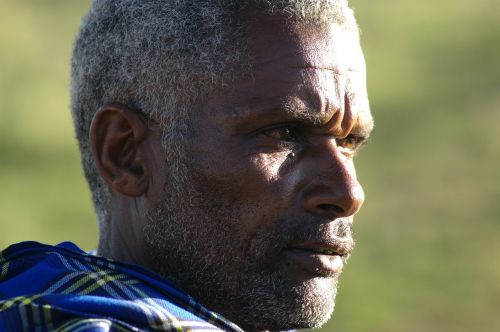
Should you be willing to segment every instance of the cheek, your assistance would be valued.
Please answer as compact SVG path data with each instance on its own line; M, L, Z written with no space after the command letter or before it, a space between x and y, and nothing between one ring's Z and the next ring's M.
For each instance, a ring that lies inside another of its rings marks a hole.
M277 152L279 153L259 154L255 155L250 158L250 168L249 172L254 179L260 183L272 184L277 182L281 179L284 170L289 162L289 157L288 159L289 152Z
M240 241L245 247L254 240L255 235L264 228L269 227L278 217L284 206L288 206L285 193L286 188L283 170L290 161L287 151L278 153L266 154L255 154L246 158L225 180L232 186L231 192L239 201L234 205L238 207L238 230Z

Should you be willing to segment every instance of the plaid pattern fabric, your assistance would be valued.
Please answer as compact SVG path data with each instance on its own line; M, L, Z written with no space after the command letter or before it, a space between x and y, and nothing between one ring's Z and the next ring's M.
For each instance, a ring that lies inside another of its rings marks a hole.
M242 331L239 327L199 304L191 297L176 288L166 280L141 267L117 262L85 253L73 244L66 241L56 246L45 245L34 242L23 242L9 247L0 254L0 331L90 331L94 332L119 331Z

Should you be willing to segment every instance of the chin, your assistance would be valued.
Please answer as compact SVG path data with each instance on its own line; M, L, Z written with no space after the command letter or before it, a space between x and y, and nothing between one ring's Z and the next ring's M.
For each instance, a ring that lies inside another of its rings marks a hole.
M337 292L337 278L329 278L317 277L306 281L302 287L299 287L298 296L300 300L296 303L299 304L296 308L295 315L295 320L292 328L296 329L311 328L318 328L325 324L331 317L334 311L335 305L335 300Z
M243 300L248 311L233 312L229 317L246 330L286 330L295 329L318 328L325 324L331 317L334 311L337 288L337 278L314 277L299 283L287 281L281 278L275 278L271 277L267 285L253 286L252 292L245 292L250 296Z

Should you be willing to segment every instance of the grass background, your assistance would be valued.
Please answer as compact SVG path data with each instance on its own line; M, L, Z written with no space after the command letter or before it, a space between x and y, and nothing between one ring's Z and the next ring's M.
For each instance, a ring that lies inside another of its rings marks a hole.
M500 329L500 2L496 0L351 0L363 31L362 38L369 71L368 81L372 107L377 125L371 144L358 157L358 171L368 199L356 220L358 246L343 276L334 319L322 330L343 332L358 331L379 332L420 331L488 332ZM71 239L86 250L95 247L97 233L88 190L82 176L69 113L68 85L70 49L80 18L88 7L89 0L0 0L0 247L28 239L53 243Z

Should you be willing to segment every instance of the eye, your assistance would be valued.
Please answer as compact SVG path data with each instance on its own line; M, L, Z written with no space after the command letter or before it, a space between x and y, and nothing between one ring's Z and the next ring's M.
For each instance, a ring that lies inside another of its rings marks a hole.
M297 126L293 125L284 125L282 126L274 127L263 131L262 133L267 136L274 139L282 141L291 142L295 142L299 140L299 129Z
M337 144L338 146L346 149L353 150L353 151L359 149L363 144L366 141L364 137L353 135L349 135L346 137L341 139L337 139Z

